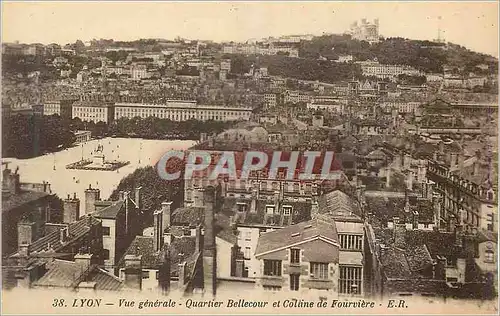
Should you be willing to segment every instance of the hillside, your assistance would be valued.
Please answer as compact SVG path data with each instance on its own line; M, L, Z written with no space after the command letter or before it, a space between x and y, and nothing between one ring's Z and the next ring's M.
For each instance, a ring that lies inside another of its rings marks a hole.
M299 45L299 58L292 58L282 55L261 56L251 55L224 55L232 60L232 73L237 74L247 73L252 65L259 67L267 67L270 75L280 76L304 80L318 80L324 82L335 82L348 80L361 77L361 69L359 65L351 63L336 63L331 61L338 59L339 55L352 55L356 61L361 61L377 59L382 64L405 64L427 73L443 73L443 66L447 65L453 72L466 74L473 72L477 74L488 75L497 74L498 60L488 55L477 53L455 44L440 44L428 41L411 40L402 38L392 38L384 39L380 42L372 45L364 41L352 40L349 35L326 35L314 38L310 41L302 41ZM487 65L489 69L483 69L476 67L481 64Z
M391 38L383 39L378 43L371 45L366 42L351 39L349 35L327 35L316 37L310 41L305 41L301 42L299 50L299 56L306 58L317 58L321 56L331 59L337 59L339 55L351 54L357 60L361 61L369 59L377 58L379 62L386 64L406 64L426 72L442 72L443 65L447 65L459 68L463 66L465 71L472 71L481 72L480 68L475 70L475 66L479 64L485 64L489 66L488 73L492 74L497 72L498 66L498 60L491 56L471 51L461 46L450 43L446 45L428 41L414 40L399 38Z

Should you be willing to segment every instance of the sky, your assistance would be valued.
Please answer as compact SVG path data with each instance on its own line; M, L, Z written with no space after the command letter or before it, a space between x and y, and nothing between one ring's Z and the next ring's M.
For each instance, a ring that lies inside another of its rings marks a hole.
M183 38L219 41L243 41L281 35L304 34L342 33L349 29L350 23L366 18L370 21L377 17L380 22L380 35L387 37L403 37L413 39L437 39L438 25L441 25L442 35L447 41L459 44L473 50L498 57L498 2L434 2L332 2L284 2L211 2L207 1L193 2L117 2L26 2L2 1L2 42L43 43L72 43L79 39L85 41L102 38L118 40L133 40L141 38L158 38L173 39L179 36Z

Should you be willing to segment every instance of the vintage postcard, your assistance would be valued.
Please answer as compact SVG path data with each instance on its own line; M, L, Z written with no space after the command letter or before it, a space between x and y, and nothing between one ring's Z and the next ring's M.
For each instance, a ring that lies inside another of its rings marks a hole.
M2 1L1 104L2 191L1 196L2 314L188 314L192 315L213 314L498 314L498 1L452 2L260 1L107 1Z

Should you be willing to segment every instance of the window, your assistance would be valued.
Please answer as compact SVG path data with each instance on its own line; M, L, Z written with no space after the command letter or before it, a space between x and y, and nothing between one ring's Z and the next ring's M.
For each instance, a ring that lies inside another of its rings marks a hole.
M269 215L274 215L274 213L275 207L273 206L267 206L266 209L266 214Z
M281 260L264 260L264 275L267 276L281 276Z
M360 294L362 281L361 267L341 266L340 267L339 290L340 294Z
M446 280L448 282L458 282L458 278L454 277L447 277Z
M142 279L149 279L149 271L147 270L142 270Z
M250 259L251 257L251 249L250 247L246 247L244 251L244 258L246 259Z
M287 207L283 207L284 216L290 216L292 208L292 207L285 206Z
M247 206L246 204L242 203L237 203L238 212L246 212Z
M156 271L156 279L157 281L160 277L160 272L158 271Z
M290 249L290 263L293 264L299 264L300 262L300 249Z
M103 249L103 259L105 260L109 260L110 256L110 253L108 249Z
M191 236L191 230L189 229L184 229L183 232L184 236Z
M485 253L485 257L484 261L486 262L490 262L490 263L494 262L494 254L493 250L486 250Z
M245 240L247 241L251 241L252 237L251 239L251 231L246 231L245 234Z
M362 245L363 237L364 236L360 235L339 234L341 249L346 250L362 250Z
M290 290L294 291L298 291L299 290L300 274L290 274Z
M457 265L457 259L455 258L450 257L446 258L447 262L446 263L448 267L456 267Z
M310 272L311 276L315 279L328 279L328 263L316 263L312 262L310 265Z

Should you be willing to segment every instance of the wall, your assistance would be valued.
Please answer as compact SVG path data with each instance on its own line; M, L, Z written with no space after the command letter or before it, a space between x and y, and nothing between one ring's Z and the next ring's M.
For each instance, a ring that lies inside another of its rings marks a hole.
M231 271L232 249L233 245L230 243L216 236L216 246L217 252L216 250L217 260L217 278L227 278L231 277Z
M110 232L109 236L103 235L103 248L109 250L109 259L105 260L105 266L107 270L112 272L113 269L110 267L115 264L116 256L116 237L117 233L116 228L116 224L115 220L111 219L102 219L102 224L103 228L105 227L109 227Z

